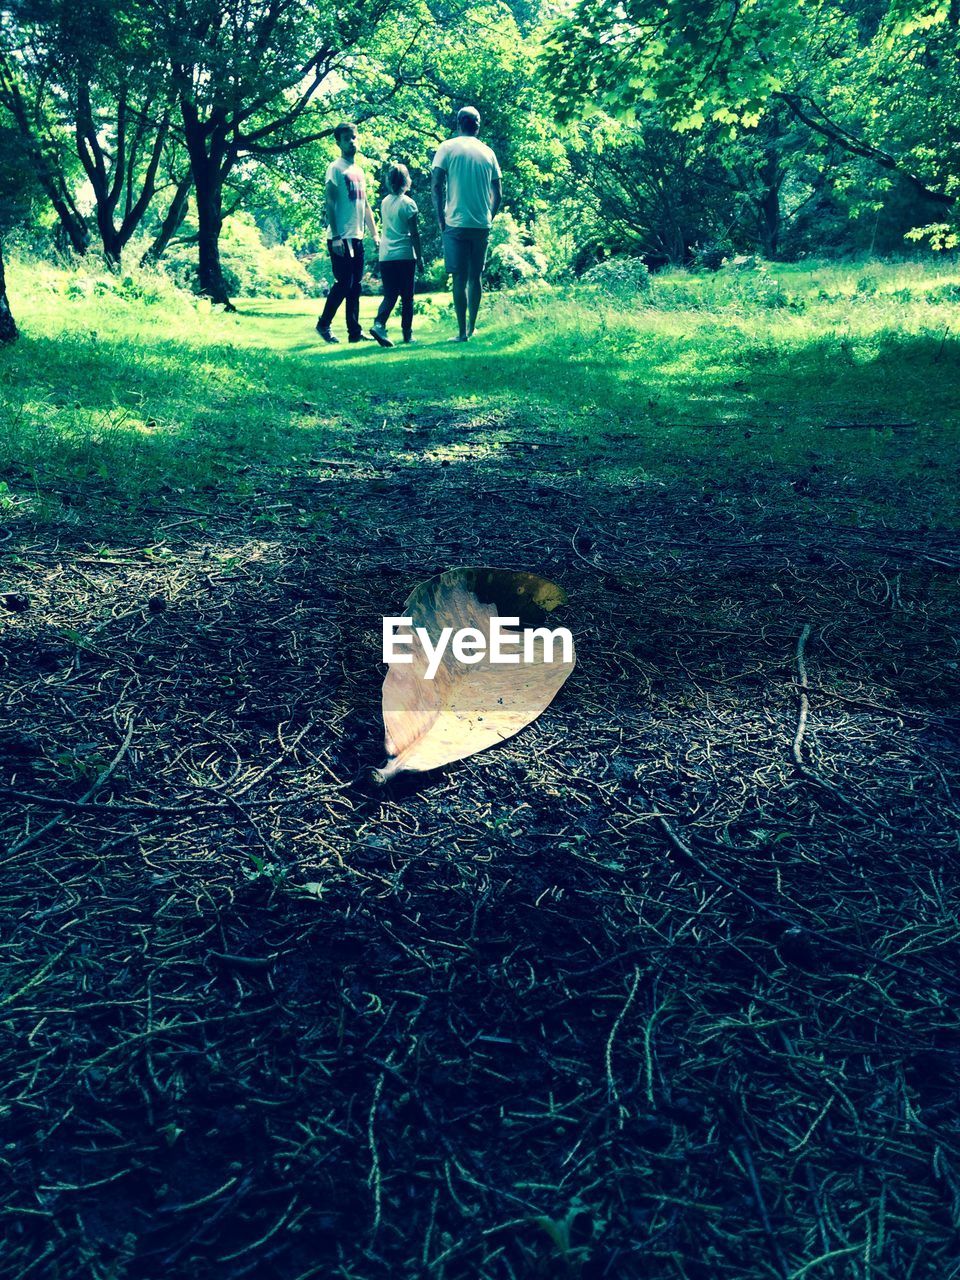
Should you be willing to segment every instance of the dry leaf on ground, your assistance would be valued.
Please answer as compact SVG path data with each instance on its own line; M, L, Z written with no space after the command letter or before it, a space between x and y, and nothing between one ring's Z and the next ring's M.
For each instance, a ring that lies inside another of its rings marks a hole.
M513 664L491 663L488 649L481 661L469 665L456 659L448 643L433 680L426 679L427 661L419 644L412 644L413 664L391 663L383 684L382 703L388 761L375 775L380 783L403 771L423 771L456 761L509 738L541 715L575 667L575 652L563 658L558 645L548 661L542 636L533 641L533 661ZM469 567L453 569L417 586L407 599L399 616L411 616L414 628L424 627L435 647L444 628L460 629L472 627L489 637L491 617L516 617L520 619L519 637L541 628L555 629L549 614L567 599L561 588L533 574L493 568Z

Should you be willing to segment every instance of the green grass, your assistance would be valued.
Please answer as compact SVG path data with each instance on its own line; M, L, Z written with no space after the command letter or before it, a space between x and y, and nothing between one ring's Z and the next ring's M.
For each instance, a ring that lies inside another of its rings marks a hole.
M404 448L403 417L438 406L496 409L510 417L507 435L562 440L566 456L593 475L651 484L683 476L709 490L736 489L746 475L766 485L766 501L844 507L854 521L940 525L955 521L960 338L955 335L960 277L945 266L782 267L654 277L650 293L639 300L587 299L571 290L502 296L486 302L480 337L466 349L446 344L451 326L448 297L429 298L419 321L416 348L326 347L315 336L316 301L242 301L237 315L225 315L153 281L124 288L42 265L13 262L9 288L24 336L0 357L0 519L111 532L122 528L137 505L174 500L211 510L250 491L249 469L302 470L314 455L350 450L357 427L379 421L386 450ZM365 298L361 315L369 323L377 300ZM504 432L491 431L490 448L503 446Z

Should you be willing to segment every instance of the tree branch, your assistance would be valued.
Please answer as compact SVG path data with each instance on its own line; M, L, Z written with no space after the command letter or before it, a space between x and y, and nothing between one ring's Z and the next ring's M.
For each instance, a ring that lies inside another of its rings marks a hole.
M831 120L819 106L809 98L805 99L800 95L777 90L772 96L785 104L795 117L819 134L834 142L847 152L871 160L885 170L898 174L918 192L931 201L950 207L956 205L957 197L932 188L922 179L904 167L903 162L889 153L858 137Z

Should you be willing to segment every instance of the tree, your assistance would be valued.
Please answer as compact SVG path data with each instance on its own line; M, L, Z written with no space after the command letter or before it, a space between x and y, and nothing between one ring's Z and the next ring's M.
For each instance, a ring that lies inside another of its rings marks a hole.
M0 46L0 102L10 113L42 187L55 211L69 243L77 253L85 254L90 240L89 228L73 197L68 172L70 158L63 131L51 117L42 87L47 81L46 73L38 74L37 92L31 93L28 86L31 67L29 59L21 54L26 44L21 28L12 19L3 25Z
M801 123L779 102L763 114L755 128L737 132L737 137L729 138L727 130L715 125L717 153L731 190L737 193L741 205L733 238L745 233L749 249L757 245L764 257L773 261L782 255L786 233L794 231L802 212L848 174L851 158Z
M246 160L255 161L282 154L332 134L329 100L317 106L318 91L333 73L345 69L351 54L370 41L389 8L389 0L350 0L344 5L308 0L155 0L154 11L165 41L185 146L189 155L196 203L200 290L215 301L232 306L218 255L224 215L224 187L231 174Z
M676 136L655 109L647 109L631 121L618 120L595 111L568 131L567 155L568 172L561 186L563 197L552 213L573 236L577 249L575 269L589 266L605 256L624 252L642 257L651 265L687 263L696 245L723 239L737 215L736 202L711 132Z
M131 8L126 9L127 21L113 19L116 10L112 4L110 22L98 42L76 40L76 54L61 57L61 76L70 93L70 106L75 119L75 143L84 173L94 193L97 226L104 253L110 263L119 265L124 249L140 225L156 194L160 168L170 132L172 101L164 62L144 21L130 21ZM60 38L70 41L78 22L77 0L65 0ZM101 0L85 0L96 11L102 8Z
M17 338L17 329L7 297L5 271L2 248L3 239L14 226L31 223L42 195L35 168L18 130L0 123L0 343L6 344Z
M814 6L786 0L623 0L613 7L604 0L579 0L552 28L545 42L545 68L559 112L570 119L584 101L596 101L618 113L630 115L644 103L659 102L677 131L696 131L713 121L735 132L756 127L764 115L778 106L835 146L900 175L928 198L948 208L957 202L957 160L960 153L960 60L957 56L960 4L935 0L825 0Z
M388 109L369 121L367 132L383 156L411 163L415 196L421 204L425 251L428 257L442 253L429 187L429 165L437 145L454 131L458 108L469 103L481 111L481 138L495 150L505 174L504 206L526 227L549 206L559 177L565 170L565 151L538 84L533 42L524 35L524 27L536 19L538 0L466 0L458 7L440 3L430 4L431 19L418 35L410 28L415 6L407 6L391 20L390 46L404 51L402 60L387 55L387 29L377 54L381 67L381 97L396 85Z
M173 103L164 53L151 31L150 16L138 0L133 0L122 9L107 0L22 0L10 11L0 47L0 102L8 109L34 161L40 181L75 252L86 253L94 234L75 191L84 179L93 191L95 227L107 261L118 266L124 249L139 228L157 192L161 165L168 147ZM174 205L180 195L180 182L174 182Z

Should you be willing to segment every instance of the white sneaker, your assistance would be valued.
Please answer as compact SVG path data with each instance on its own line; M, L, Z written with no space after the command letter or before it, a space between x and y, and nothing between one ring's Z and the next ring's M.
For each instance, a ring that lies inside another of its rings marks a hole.
M378 343L383 347L391 347L394 345L387 335L385 326L375 322L370 327L370 332Z

